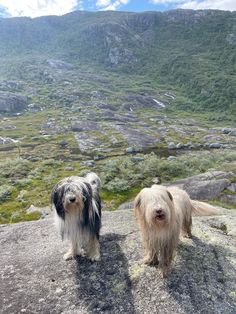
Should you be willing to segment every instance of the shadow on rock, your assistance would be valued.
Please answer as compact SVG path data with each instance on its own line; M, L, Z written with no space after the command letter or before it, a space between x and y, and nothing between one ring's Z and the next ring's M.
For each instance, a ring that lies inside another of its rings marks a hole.
M92 263L85 258L77 257L77 263L76 278L78 298L78 303L83 303L88 313L128 313L130 314L135 313L133 302L133 297L131 291L131 281L128 272L128 262L119 244L126 237L121 235L111 233L102 236L100 241L101 245L101 253L102 259L100 262Z
M231 251L221 246L215 245L210 245L201 241L199 238L193 237L191 245L183 243L178 246L178 257L169 276L166 280L167 288L170 294L181 306L185 310L189 312L190 308L192 313L202 313L206 314L219 313L231 314L236 313L236 306L233 299L235 297L234 293L235 283L235 271L232 264L230 263L234 258Z

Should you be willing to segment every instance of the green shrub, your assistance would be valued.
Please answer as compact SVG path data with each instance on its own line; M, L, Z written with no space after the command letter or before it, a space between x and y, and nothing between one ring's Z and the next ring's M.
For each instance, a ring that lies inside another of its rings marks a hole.
M1 186L0 187L0 202L6 201L9 197L10 199L11 194L13 191L13 187L12 187L8 185L3 185Z
M106 190L114 192L119 192L128 191L130 188L129 182L127 180L116 178L114 178L114 179L108 182L105 187Z
M22 178L26 176L27 176L32 167L32 163L27 160L19 158L15 158L17 159L8 159L5 161L0 163L0 177L7 178Z

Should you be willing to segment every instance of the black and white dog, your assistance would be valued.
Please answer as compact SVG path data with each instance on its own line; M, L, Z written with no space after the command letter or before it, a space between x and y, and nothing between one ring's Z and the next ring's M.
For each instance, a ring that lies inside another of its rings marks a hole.
M55 220L63 240L66 237L71 243L71 247L68 252L64 255L64 259L67 260L78 255L85 255L92 261L96 261L100 260L100 255L99 234L101 226L101 202L99 194L100 184L100 179L95 173L91 172L84 177L74 176L68 177L60 181L53 189L51 197L56 209Z

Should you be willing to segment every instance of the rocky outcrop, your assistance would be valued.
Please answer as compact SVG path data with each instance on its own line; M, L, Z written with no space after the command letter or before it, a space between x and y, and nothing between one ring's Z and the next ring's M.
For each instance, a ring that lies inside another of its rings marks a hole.
M23 87L22 83L18 82L19 81L8 80L6 81L4 81L0 82L0 89L7 90L12 90L10 91L14 90L13 91L19 90Z
M107 61L109 65L114 66L116 66L123 63L127 64L131 64L137 62L138 60L133 51L129 49L117 47L112 47L114 48L110 48L108 55Z
M122 101L124 101L124 103L122 105L122 107L126 110L132 111L135 110L142 108L155 108L160 109L165 107L167 103L167 101L159 100L155 99L155 97L145 95L128 95L120 97Z
M183 189L186 190L192 199L203 200L210 200L215 199L220 197L221 192L228 188L231 184L230 178L234 175L231 173L220 171L211 171L213 172L208 172L198 175L183 179L174 182L170 185L178 186Z
M53 59L49 59L45 61L47 62L46 63L53 68L61 70L70 70L74 69L74 65L71 64L61 60Z
M73 122L71 126L71 130L75 132L80 132L89 131L94 130L92 131L97 131L101 130L100 126L94 120L92 124L91 123L87 121L82 121L78 120L74 122Z
M2 145L9 144L14 144L18 142L19 142L19 140L15 140L11 138L7 137L4 137L0 136L0 145L4 144Z
M228 34L226 38L226 41L230 44L234 46L236 45L236 34L232 33L230 34Z
M102 257L100 262L92 263L81 257L66 262L61 258L68 245L62 243L54 228L52 218L37 221L0 226L0 242L1 248L0 271L1 278L0 293L1 302L0 311L5 314L16 313L105 313L124 314L159 313L164 314L173 313L177 314L192 313L235 313L235 275L236 219L234 211L228 211L226 215L213 217L194 217L193 226L193 239L182 238L178 247L172 270L166 279L161 278L156 268L143 265L142 260L143 250L132 210L119 210L121 211L103 213L103 226L100 240Z
M9 113L21 111L27 107L27 97L23 96L19 94L8 92L1 92L0 90L0 112L7 112Z

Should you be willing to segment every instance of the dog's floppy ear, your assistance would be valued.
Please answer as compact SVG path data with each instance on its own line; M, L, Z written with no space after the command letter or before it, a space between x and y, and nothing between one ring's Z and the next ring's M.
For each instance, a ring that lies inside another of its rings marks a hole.
M136 197L134 201L134 205L135 215L139 214L137 213L140 212L141 206L141 193L139 193Z
M87 179L91 186L93 191L98 193L100 189L101 185L101 181L97 174L93 172L88 173L85 177Z
M63 198L64 190L62 186L60 189L58 185L56 185L53 189L53 190L51 194L51 200L55 206L57 213L62 219L65 219L65 212L62 200Z
M167 190L167 193L171 201L173 201L173 197L171 193Z
M134 208L140 208L141 204L141 199L140 192L136 197L134 201Z

